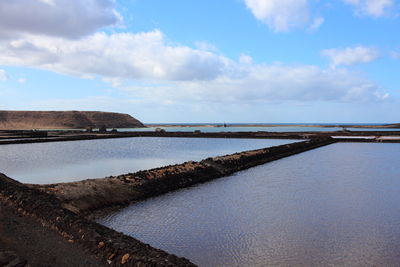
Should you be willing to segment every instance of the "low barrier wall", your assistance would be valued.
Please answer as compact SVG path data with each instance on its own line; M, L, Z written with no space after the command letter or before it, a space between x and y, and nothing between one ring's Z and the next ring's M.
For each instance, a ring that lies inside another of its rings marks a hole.
M38 188L43 191L54 195L60 200L65 208L80 214L86 214L98 209L101 209L118 205L125 205L135 201L162 194L166 192L190 186L194 184L208 181L217 178L229 175L235 172L281 158L299 153L333 143L333 139L317 139L273 147L242 152L224 156L210 158L197 162L190 161L182 164L174 165L133 173L99 179L91 179L77 182L53 184L49 185L32 185L33 187Z

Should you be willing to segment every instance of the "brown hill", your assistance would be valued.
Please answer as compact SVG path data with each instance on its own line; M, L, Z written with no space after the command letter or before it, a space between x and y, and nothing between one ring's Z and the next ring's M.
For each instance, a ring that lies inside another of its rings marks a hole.
M75 129L91 127L96 128L102 127L113 128L124 128L145 127L142 123L131 116L127 114L109 112L89 111L0 111L0 129L14 130L25 129Z

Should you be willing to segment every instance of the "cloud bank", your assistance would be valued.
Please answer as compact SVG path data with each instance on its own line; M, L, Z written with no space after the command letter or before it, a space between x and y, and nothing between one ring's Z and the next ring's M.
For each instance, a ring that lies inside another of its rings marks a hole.
M239 103L290 101L380 101L389 97L380 86L358 73L331 68L325 69L311 65L255 64L249 55L241 55L239 60L233 60L217 52L217 48L205 42L197 43L197 48L181 45L171 44L160 30L138 33L115 33L93 32L105 26L112 25L121 20L114 8L114 0L89 0L85 1L65 0L14 0L0 3L0 34L8 36L0 40L0 65L21 66L36 68L84 78L99 78L132 94L148 99L157 99L171 103L175 101L205 101ZM245 0L248 6L256 16L278 31L284 31L296 26L296 24L318 27L323 20L313 22L309 13L309 5L307 0L283 0L275 1ZM369 48L357 47L343 50L327 50L322 53L332 59L332 67L372 61L376 57ZM26 15L28 19L19 21L12 16L19 18Z
M154 31L134 34L130 33L111 34L97 33L78 40L68 40L59 38L31 35L15 40L0 42L0 64L33 67L86 78L99 77L118 86L125 81L138 81L153 84L141 89L161 94L158 90L165 90L170 97L176 94L176 98L191 96L195 99L215 101L280 101L284 100L311 101L317 100L338 101L381 100L385 98L380 87L359 74L342 70L324 69L309 65L257 64L252 62L251 57L242 55L238 62L216 53L184 46L170 45L159 30ZM334 66L346 65L373 60L369 49L358 47L342 50L327 50L323 53L330 56ZM177 92L171 92L175 88Z

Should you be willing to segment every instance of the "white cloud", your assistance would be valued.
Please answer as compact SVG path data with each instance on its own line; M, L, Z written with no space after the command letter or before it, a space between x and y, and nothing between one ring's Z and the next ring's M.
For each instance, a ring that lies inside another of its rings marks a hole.
M0 1L0 38L12 38L19 35L28 33L55 36L60 36L70 38L77 38L94 32L100 28L117 24L121 22L122 18L114 8L115 4L115 0L24 0L13 0L11 1Z
M100 76L107 79L147 79L170 80L197 80L212 79L224 72L232 63L228 58L206 51L191 48L184 46L172 46L167 44L163 35L160 31L156 30L151 32L134 34L126 33L108 35L104 33L97 33L78 40L68 40L43 36L31 35L15 40L0 42L0 64L35 67L83 77L91 77Z
M335 68L336 67L341 65L348 66L361 63L368 63L373 61L378 58L379 54L376 49L362 46L358 46L354 47L350 47L342 49L330 49L324 50L320 53L329 59L331 63L331 67Z
M309 27L308 29L311 31L318 29L324 22L325 21L323 17L319 17L315 18L313 22Z
M309 0L244 0L246 5L257 19L263 22L276 32L285 32L295 28L305 28L310 27L315 29L321 25L323 21L322 18L312 19L310 8Z
M239 62L243 64L252 64L253 62L253 58L251 56L243 54L242 53L239 57Z
M8 80L8 76L6 72L5 71L5 70L0 69L0 81L4 81Z
M386 15L390 13L391 9L395 7L395 1L393 0L341 0L344 2L353 5L356 9L356 14L361 15L366 15L376 17L380 17Z
M197 41L196 43L195 41L195 46L200 50L208 51L213 52L217 52L218 50L218 48L214 45L208 42L204 41Z
M254 65L240 66L242 75L234 77L228 75L222 75L210 81L188 81L144 84L124 87L125 91L131 92L136 97L146 99L150 98L178 102L203 103L269 103L289 101L302 102L327 101L352 102L365 101L382 101L389 97L383 89L360 74L355 73L344 70L324 69L309 65L291 66L275 64L271 65Z
M237 62L217 53L168 43L161 32L156 30L150 32L133 34L129 33L109 34L97 33L78 40L65 39L45 36L29 35L13 40L0 40L0 65L8 65L32 67L85 78L100 78L118 88L127 83L143 83L144 86L132 86L127 90L144 99L157 99L162 102L191 101L237 102L306 101L346 101L383 100L384 92L379 86L358 74L343 70L325 69L309 65L290 66L279 64L257 64L248 56L242 55ZM335 60L336 65L361 60Z

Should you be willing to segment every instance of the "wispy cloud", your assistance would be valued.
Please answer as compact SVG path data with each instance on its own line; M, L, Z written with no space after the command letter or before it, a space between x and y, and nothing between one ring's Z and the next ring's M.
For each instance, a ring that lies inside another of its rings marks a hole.
M200 50L208 51L213 52L217 52L218 50L218 48L214 45L206 41L197 41L196 43L195 41L195 46Z
M0 81L4 81L8 80L8 76L5 70L0 69Z
M328 58L330 62L332 69L342 65L344 66L348 66L361 63L368 63L373 61L379 57L379 53L377 49L363 46L357 46L355 47L349 47L341 49L328 49L321 51L321 55Z
M26 81L26 79L24 78L20 78L16 81L19 83L24 84Z
M390 54L390 56L394 59L400 60L400 52L395 51L391 51Z
M324 23L325 19L322 17L317 17L317 19L316 17L310 26L309 26L308 30L312 31L316 30Z
M395 7L396 5L394 0L342 0L342 1L355 7L356 9L356 14L359 15L364 15L368 16L379 17L387 15L391 13Z

